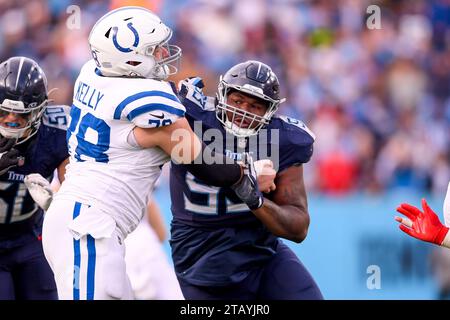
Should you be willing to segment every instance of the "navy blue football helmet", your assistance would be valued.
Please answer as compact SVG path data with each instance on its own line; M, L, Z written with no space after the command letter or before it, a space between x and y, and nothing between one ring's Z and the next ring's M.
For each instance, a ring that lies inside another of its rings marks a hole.
M10 112L26 120L26 125L20 127L16 124L12 123L7 123L7 125L0 125L0 134L4 137L17 139L17 143L21 143L32 137L38 131L43 113L48 102L48 95L47 80L43 71L34 60L24 57L13 57L0 64L0 117L6 117Z
M270 67L262 62L250 60L236 65L229 69L221 78L218 86L217 97L216 114L218 119L224 126L226 130L238 137L244 137L257 134L262 127L268 124L281 103L285 101L285 99L280 98L280 85L277 77ZM227 104L227 95L234 91L238 91L257 98L264 101L268 106L264 115L260 116L251 112L245 111ZM242 126L244 122L251 123L246 129ZM235 118L241 119L236 123Z

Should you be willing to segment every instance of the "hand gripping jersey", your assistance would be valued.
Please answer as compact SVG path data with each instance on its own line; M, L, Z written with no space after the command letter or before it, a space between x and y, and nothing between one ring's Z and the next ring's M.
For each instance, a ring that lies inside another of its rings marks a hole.
M54 171L68 156L66 140L66 131L68 120L69 106L49 106L44 113L41 124L36 135L32 138L24 143L20 144L15 147L25 159L24 165L19 167L14 167L0 177L0 248L6 248L21 245L30 240L30 238L36 238L41 232L43 212L33 200L30 195L23 181L24 177L31 173L38 173L50 180Z
M247 275L247 270L261 262L265 261L273 255L278 244L278 239L272 235L230 188L221 188L210 186L191 175L184 166L171 164L170 182L173 218L171 243L173 260L178 277L195 285L221 285L239 281ZM215 113L214 100L203 96L197 89L190 88L185 97L181 100L186 108L186 117L196 134L201 136L206 144L215 145L216 149L238 161L242 151L251 153L254 160L270 158L279 172L293 165L308 162L313 152L314 135L301 121L283 116L275 116L267 127L260 131L257 137L241 139L226 133L222 125L217 119Z
M95 205L114 218L122 233L127 234L137 226L143 214L155 182L160 174L162 165L171 158L159 148L144 149L132 146L128 142L128 136L135 126L146 128L154 128L171 124L184 115L185 109L180 103L169 83L150 79L115 77L103 77L96 68L95 62L91 60L84 65L74 87L74 97L70 115L71 119L67 134L71 164L67 168L66 179L56 197L58 199L69 199L89 205Z

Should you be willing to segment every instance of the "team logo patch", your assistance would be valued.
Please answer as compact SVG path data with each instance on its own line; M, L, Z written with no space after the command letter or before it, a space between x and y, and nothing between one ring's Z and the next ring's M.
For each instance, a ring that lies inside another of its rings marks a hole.
M118 27L113 27L112 30L112 40L114 44L114 45L119 51L129 53L127 52L131 52L133 47L136 48L139 43L139 36L137 30L133 27L132 22L128 22L127 26L133 33L135 38L132 46L128 48L123 47L118 43L117 39Z

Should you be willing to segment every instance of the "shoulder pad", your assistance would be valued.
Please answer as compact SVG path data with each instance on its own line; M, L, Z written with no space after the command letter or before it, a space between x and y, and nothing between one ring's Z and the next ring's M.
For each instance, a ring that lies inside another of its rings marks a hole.
M284 116L276 116L272 118L270 126L273 129L279 129L280 159L280 166L279 170L281 171L292 165L300 163L307 163L310 159L313 153L313 145L315 140L315 136L312 132L302 121L292 118Z
M128 96L118 103L114 111L114 119L121 119L130 121L139 127L146 128L158 127L173 124L179 117L184 117L185 109L176 95L171 85L167 82L148 79L143 79L139 84L139 86L130 91Z
M315 140L315 135L305 124L305 123L300 120L293 118L281 115L277 117L280 119L284 122L284 127L291 130L297 130L294 128L297 128L309 135L312 139L314 142Z
M42 123L47 126L52 127L63 130L67 130L69 119L70 107L66 105L47 106L44 112L42 120Z

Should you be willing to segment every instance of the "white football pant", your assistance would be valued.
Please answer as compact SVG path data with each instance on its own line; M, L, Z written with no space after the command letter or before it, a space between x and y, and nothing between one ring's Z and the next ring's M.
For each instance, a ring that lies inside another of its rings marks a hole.
M55 277L59 298L65 300L79 300L134 299L130 283L126 273L125 258L125 249L122 236L116 227L116 223L112 217L92 206L70 200L54 199L45 215L42 235L44 252Z

